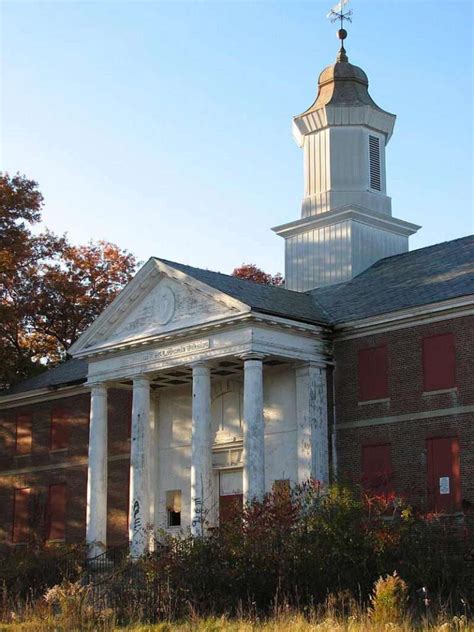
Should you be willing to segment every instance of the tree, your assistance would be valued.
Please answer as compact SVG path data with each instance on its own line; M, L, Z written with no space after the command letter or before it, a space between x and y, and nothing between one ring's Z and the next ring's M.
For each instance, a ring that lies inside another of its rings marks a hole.
M0 388L6 388L21 379L31 376L64 359L68 348L113 299L132 276L136 267L135 256L105 241L81 246L71 245L65 236L59 237L46 230L34 235L30 227L40 222L43 199L36 182L18 174L12 177L5 173L0 173Z
M256 283L267 285L280 287L284 285L284 280L280 272L273 275L264 272L254 264L242 264L240 267L233 269L232 276L252 281Z

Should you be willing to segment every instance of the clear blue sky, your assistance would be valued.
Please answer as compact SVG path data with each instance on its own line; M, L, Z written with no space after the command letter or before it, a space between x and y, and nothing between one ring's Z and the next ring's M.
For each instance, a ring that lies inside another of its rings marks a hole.
M318 73L334 60L337 49L336 28L325 17L332 1L162 2L115 1L89 2L30 2L4 0L1 4L1 169L21 172L38 181L45 198L44 223L58 234L67 231L75 243L105 238L127 248L143 260L153 255L226 272L243 262L253 262L270 272L283 271L283 240L272 233L270 227L299 218L303 181L301 150L291 141L291 117L305 110L314 99ZM471 1L413 0L351 0L354 17L346 47L351 62L361 66L369 76L371 96L382 107L398 115L394 135L388 147L387 179L395 216L424 226L411 241L412 249L473 232L473 14Z

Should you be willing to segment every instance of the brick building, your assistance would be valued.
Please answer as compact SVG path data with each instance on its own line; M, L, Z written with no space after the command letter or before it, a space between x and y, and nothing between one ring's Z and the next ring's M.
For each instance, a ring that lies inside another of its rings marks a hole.
M189 528L197 535L226 518L234 503L260 497L276 485L296 484L312 476L326 483L336 476L373 490L403 495L424 509L452 514L469 511L474 502L474 236L408 252L408 238L420 227L391 216L391 200L386 193L385 152L396 117L378 107L369 95L366 73L349 63L342 44L336 62L321 72L315 103L294 121L294 135L304 152L305 193L300 219L273 229L286 240L286 289L266 286L152 257L117 298L71 348L71 361L18 385L0 398L0 538L4 544L20 544L32 538L70 542L87 540L94 555L106 546L129 542L134 556L147 550L150 528L173 532Z

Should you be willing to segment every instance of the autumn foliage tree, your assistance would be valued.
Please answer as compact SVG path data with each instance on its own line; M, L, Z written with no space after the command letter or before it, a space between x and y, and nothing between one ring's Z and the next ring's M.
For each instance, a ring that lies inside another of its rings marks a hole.
M242 264L241 266L234 269L232 273L232 276L248 280L257 283L267 285L280 287L284 285L284 280L280 272L273 275L264 272L254 264Z
M40 223L43 198L36 183L19 174L12 177L5 173L0 173L0 388L5 388L19 380L30 376L64 359L67 349L104 309L130 279L136 268L135 256L110 243L103 241L82 246L73 246L65 236L59 237L48 231L33 233L31 228Z

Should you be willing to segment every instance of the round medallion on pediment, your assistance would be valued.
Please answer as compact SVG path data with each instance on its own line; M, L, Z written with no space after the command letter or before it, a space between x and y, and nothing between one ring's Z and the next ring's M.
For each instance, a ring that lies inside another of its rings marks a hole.
M163 325L168 323L173 317L175 310L175 296L172 290L169 286L163 285L158 290L155 301L155 319L158 324Z

